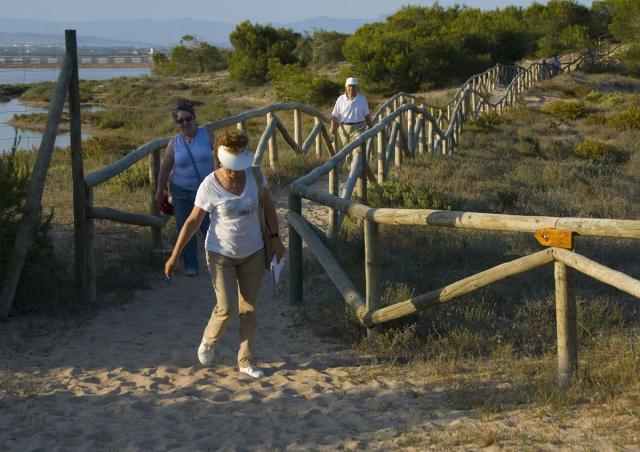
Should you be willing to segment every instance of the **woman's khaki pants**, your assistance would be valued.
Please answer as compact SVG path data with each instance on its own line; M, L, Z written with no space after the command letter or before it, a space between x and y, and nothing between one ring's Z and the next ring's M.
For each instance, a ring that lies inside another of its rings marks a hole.
M227 324L235 316L239 314L240 326L240 348L238 354L238 363L240 367L247 367L253 364L253 348L256 330L256 308L264 271L264 252L262 249L247 257L240 259L231 258L212 252L207 251L207 260L217 301L207 326L204 332L203 338L210 346L215 346L221 338Z

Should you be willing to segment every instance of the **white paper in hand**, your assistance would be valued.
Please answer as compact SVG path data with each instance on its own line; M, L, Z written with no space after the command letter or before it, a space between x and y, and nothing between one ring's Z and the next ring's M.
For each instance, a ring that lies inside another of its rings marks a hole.
M278 261L277 257L274 253L270 266L272 282L275 285L279 281L280 275L284 266L284 261L285 261L284 257Z

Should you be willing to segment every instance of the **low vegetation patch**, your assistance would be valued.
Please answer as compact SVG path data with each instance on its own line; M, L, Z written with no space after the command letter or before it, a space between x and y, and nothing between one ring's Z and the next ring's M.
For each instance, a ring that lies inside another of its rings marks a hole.
M598 141L593 141L586 138L582 143L578 144L575 149L575 154L579 157L595 162L612 162L620 160L620 155L614 147L608 144Z
M403 181L393 180L370 188L368 195L368 204L373 207L409 208L417 209L456 210L461 204L459 200L424 183L412 183Z
M613 114L609 119L608 122L613 128L620 130L640 130L640 107L633 106L625 111Z
M584 115L585 111L585 108L583 104L575 101L556 101L545 105L542 109L543 112L550 114L559 119L564 120L574 120Z

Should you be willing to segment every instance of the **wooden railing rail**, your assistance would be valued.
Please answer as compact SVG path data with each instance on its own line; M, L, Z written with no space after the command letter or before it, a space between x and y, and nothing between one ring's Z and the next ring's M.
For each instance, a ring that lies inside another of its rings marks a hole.
M416 105L416 98L404 93L398 93L382 105L376 113L377 123L322 164L291 184L289 188L289 203L290 271L289 296L292 303L301 303L303 291L302 240L306 242L359 320L368 330L368 338L375 336L375 326L451 300L504 279L553 262L555 267L557 332L558 336L558 381L561 387L567 387L577 370L576 309L572 285L571 268L640 298L640 281L565 249L551 248L505 263L416 297L379 309L381 277L380 248L378 228L379 224L448 227L490 231L534 233L544 228L563 229L568 235L634 238L640 238L640 221L628 220L509 215L417 209L372 208L366 205L367 173L374 157L377 161L377 182L385 181L390 164L402 164L402 155L412 156L418 153L445 154L452 152L466 121L486 111L502 111L516 102L518 96L537 82L555 75L551 64L534 63L526 67L497 65L484 73L470 78L444 107ZM365 294L358 293L352 281L337 264L325 242L336 237L342 220L346 215L358 219L364 229ZM332 220L326 232L314 228L305 220L302 211L302 198L330 207ZM337 170L349 154L353 154L350 173L340 197L335 184ZM314 188L312 184L328 174L329 178L329 192ZM585 63L583 54L562 67L566 71ZM499 98L492 98L493 90L501 84L506 85ZM356 184L358 188L358 203L350 200Z

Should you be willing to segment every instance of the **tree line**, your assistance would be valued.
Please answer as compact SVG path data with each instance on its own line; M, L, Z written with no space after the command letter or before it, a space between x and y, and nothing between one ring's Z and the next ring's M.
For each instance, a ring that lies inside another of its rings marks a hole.
M611 33L616 39L634 42L629 54L640 55L640 0L595 0L589 8L572 0L550 0L546 4L534 3L527 8L512 6L487 11L464 6L443 7L436 3L429 7L405 6L382 22L365 24L352 35L320 30L310 34L303 34L287 29L245 21L237 25L229 37L233 50L220 49L186 35L179 45L171 49L169 55L154 54L154 69L157 74L175 75L229 69L231 79L251 85L272 83L281 99L319 103L334 96L341 88L341 80L347 72L364 80L368 90L383 93L421 90L453 84L498 63L510 64L527 57L543 58L568 51L585 49L594 38ZM334 66L345 61L347 69L338 74L338 82L317 74L319 69Z

